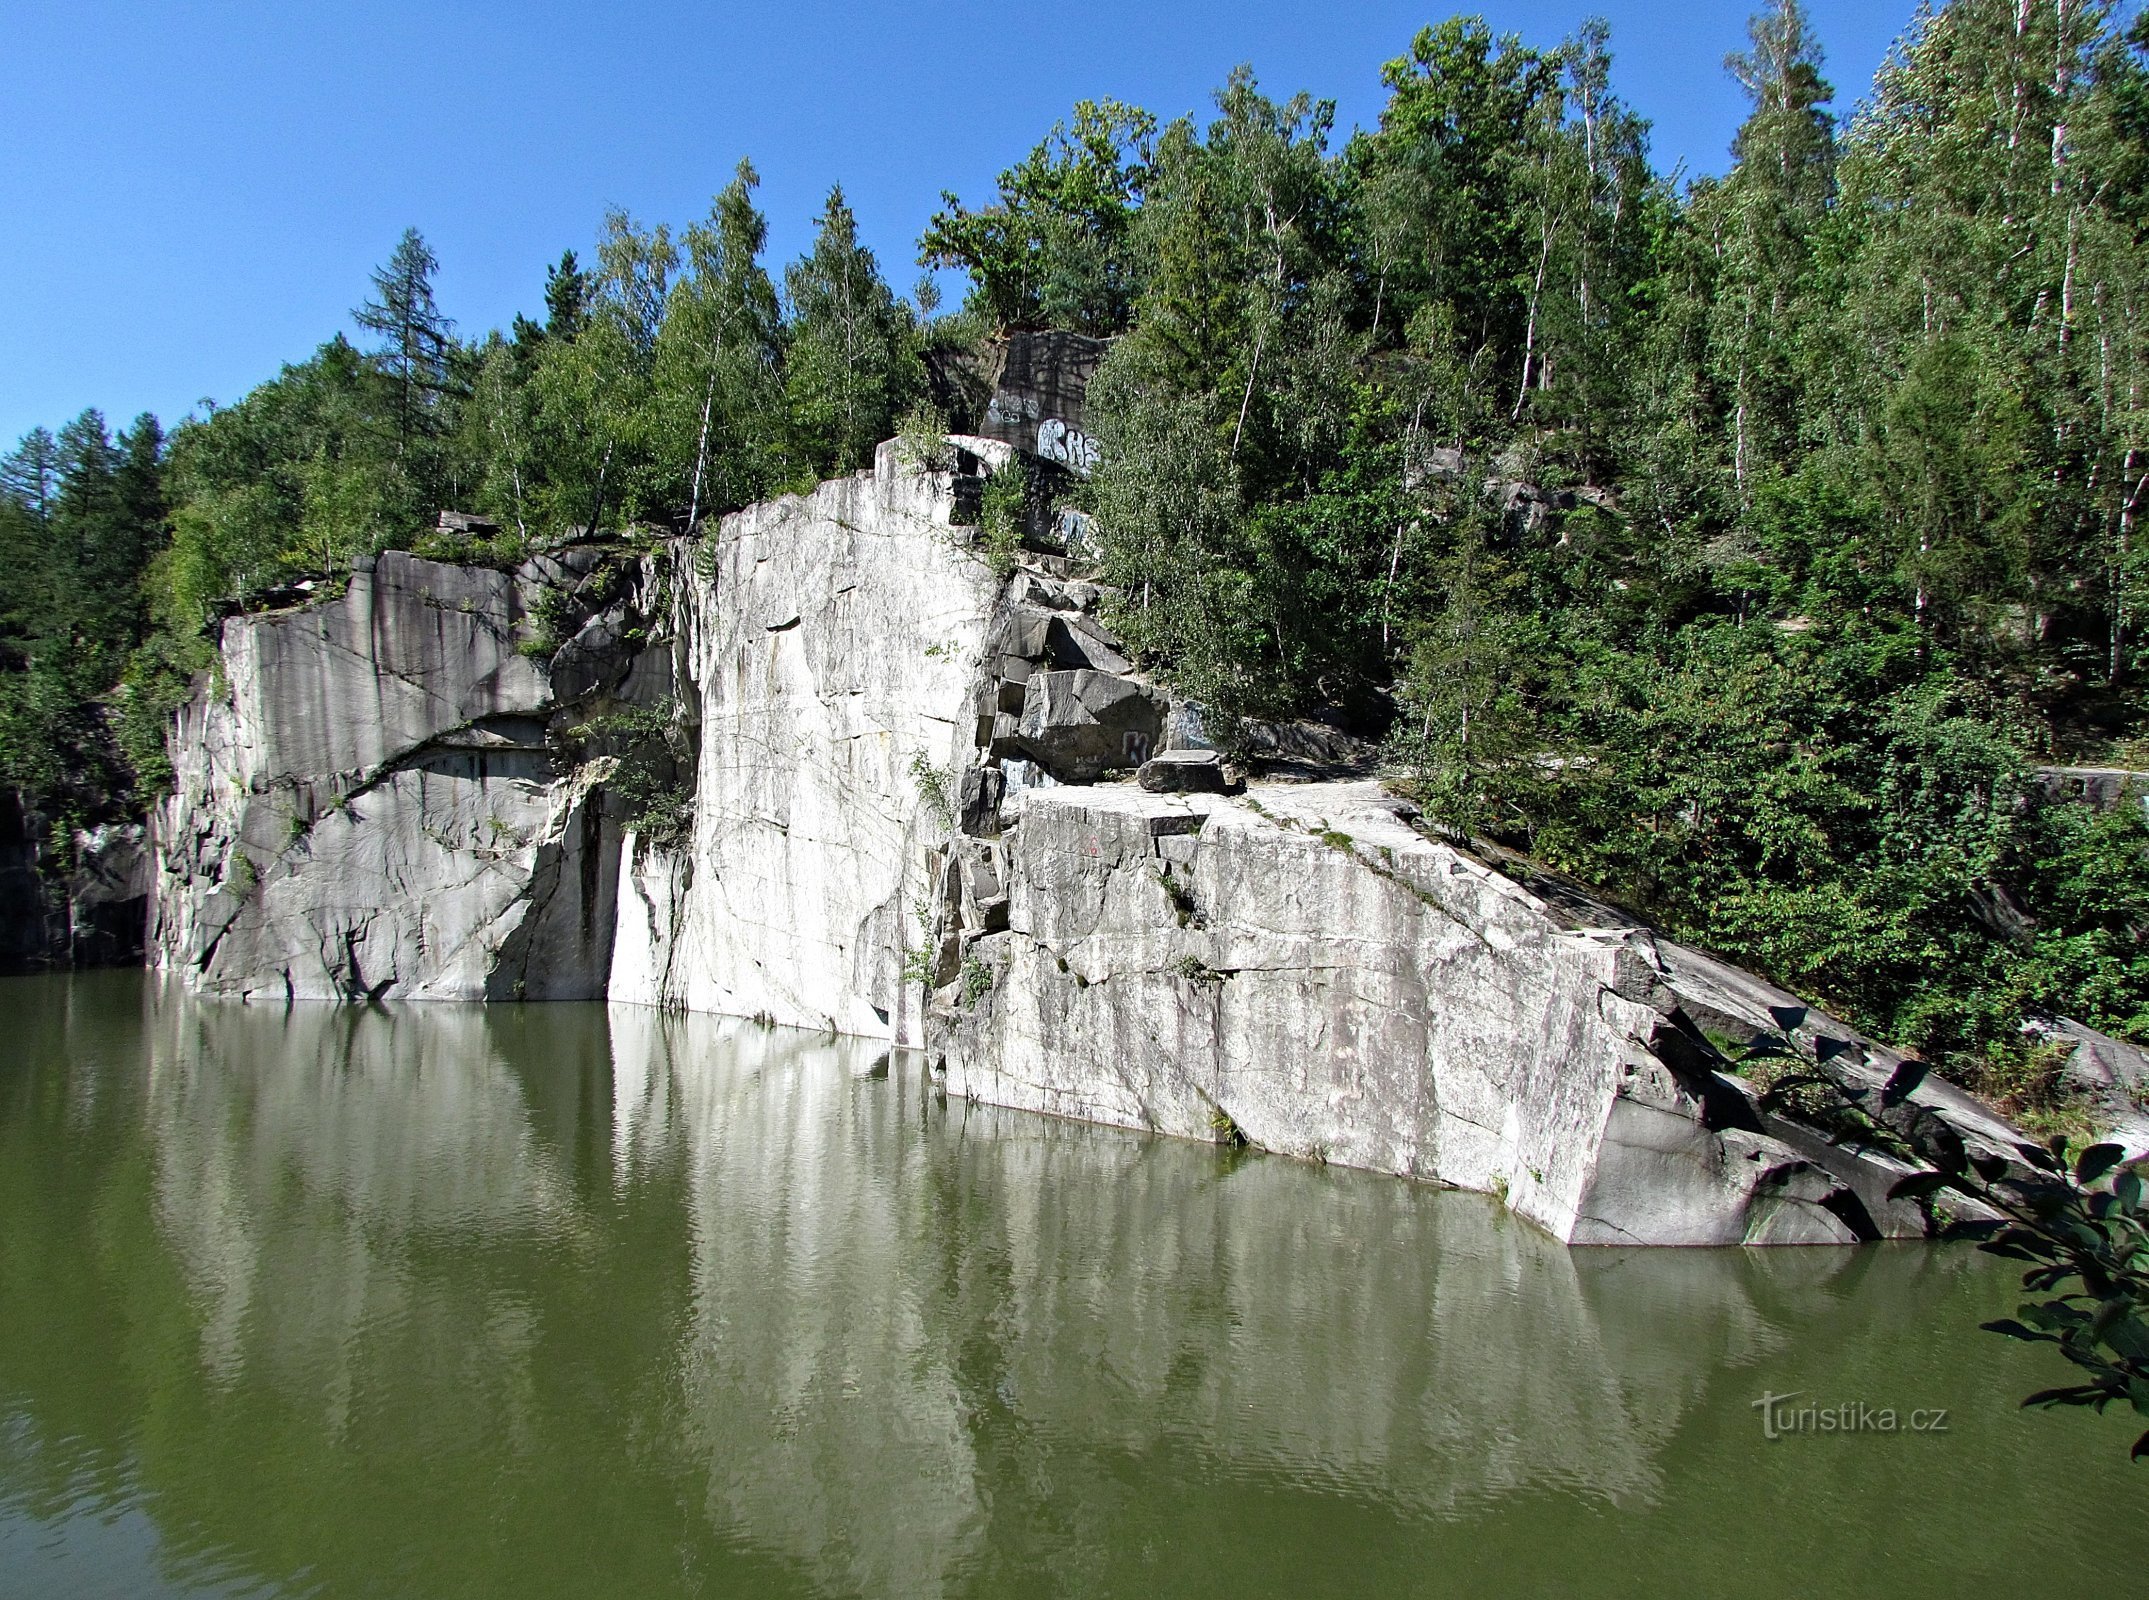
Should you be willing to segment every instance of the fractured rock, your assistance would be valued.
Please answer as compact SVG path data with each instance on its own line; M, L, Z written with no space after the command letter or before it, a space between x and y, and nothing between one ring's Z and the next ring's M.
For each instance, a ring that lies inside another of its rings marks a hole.
M1255 806L1207 794L1176 796L1127 787L1059 788L1027 795L1023 823L1004 843L1009 923L988 950L996 981L969 1008L936 1010L930 1046L952 1095L1207 1140L1224 1119L1257 1148L1503 1193L1511 1208L1570 1244L1826 1244L1927 1231L1918 1207L1886 1198L1907 1168L1893 1157L1758 1113L1750 1088L1697 1049L1693 1016L1764 1019L1773 991L1746 993L1703 959L1627 923L1590 924L1464 853L1409 829L1365 782L1269 786ZM1946 1084L1925 1083L1911 1097L1979 1150L2004 1152L2008 1126ZM1866 1040L1857 1046L1877 1080L1891 1070L1888 1052Z
M1165 708L1161 699L1144 685L1125 678L1088 669L1043 672L1030 679L1017 735L1022 748L1062 782L1092 782L1110 770L1140 767L1148 759L1161 732Z
M1229 776L1221 755L1213 750L1180 749L1159 752L1140 768L1137 781L1144 790L1162 793L1206 792L1223 793L1230 787Z

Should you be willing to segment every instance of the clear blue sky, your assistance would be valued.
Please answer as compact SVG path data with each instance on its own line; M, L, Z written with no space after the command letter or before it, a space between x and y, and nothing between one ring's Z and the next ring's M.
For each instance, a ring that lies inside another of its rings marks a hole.
M689 4L671 0L552 3L133 0L125 5L0 0L0 217L0 446L96 404L117 424L148 408L172 423L204 396L227 402L337 331L405 225L420 226L442 261L441 306L469 334L540 308L543 267L568 245L586 251L607 204L674 225L700 215L743 152L760 168L776 263L803 250L826 187L840 180L896 289L915 283L914 240L944 186L974 202L1078 97L1114 95L1168 115L1200 112L1233 64L1250 62L1267 91L1334 97L1342 130L1377 118L1380 65L1450 7L1375 0L1019 3ZM1720 61L1743 42L1748 0L1513 0L1484 8L1494 27L1549 46L1593 9L1612 23L1616 87L1653 125L1658 167L1720 172L1745 103ZM1844 111L1861 96L1914 0L1809 0Z

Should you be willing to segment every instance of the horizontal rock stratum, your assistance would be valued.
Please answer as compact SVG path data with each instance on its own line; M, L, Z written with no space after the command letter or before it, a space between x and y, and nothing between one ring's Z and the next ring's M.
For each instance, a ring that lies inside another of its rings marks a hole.
M912 471L886 446L874 470L740 512L688 539L570 545L503 572L384 554L334 599L223 623L220 672L199 686L172 739L178 790L155 813L154 959L201 991L253 999L590 998L745 1015L922 1049L950 1095L1487 1190L1562 1241L1629 1244L1832 1243L1927 1232L1926 1213L1886 1194L1907 1167L1892 1155L1767 1111L1714 1042L1773 1027L1794 998L1637 925L1579 891L1433 837L1368 779L1254 783L1186 749L1200 721L1137 671L1098 614L1101 591L1046 556L998 583L952 516L962 498L948 475ZM1966 1094L1929 1082L1913 1103L1978 1148L2002 1147L2013 1131ZM1814 1014L1798 1030L1848 1042L1834 1069L1854 1086L1882 1084L1900 1058ZM965 458L990 464L1005 447L973 439Z

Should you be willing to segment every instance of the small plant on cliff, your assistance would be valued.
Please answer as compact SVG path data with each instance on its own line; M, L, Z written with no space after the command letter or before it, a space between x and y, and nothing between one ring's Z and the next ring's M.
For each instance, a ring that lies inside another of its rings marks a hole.
M936 966L935 953L931 947L922 945L905 953L899 965L899 980L906 985L916 985L928 988L932 987Z
M984 486L979 521L979 542L994 577L1003 582L1015 572L1017 554L1020 550L1030 494L1030 481L1027 469L1019 456L1013 458L992 473Z
M898 457L905 465L922 472L942 473L954 469L955 453L948 437L948 419L942 411L928 402L921 401L903 414L897 425L896 445Z
M952 790L952 774L950 770L933 765L920 751L911 757L909 771L927 811L945 829L952 830L955 824L955 811Z
M993 969L985 962L975 957L965 959L961 974L961 996L966 1008L974 1007L979 1000L995 986L996 979Z
M683 838L691 822L692 756L676 700L652 706L631 707L591 719L565 733L563 742L578 761L611 754L619 762L604 784L625 811L627 825L643 842L668 847Z
M549 661L571 633L573 624L574 599L566 589L548 585L541 592L531 612L532 633L516 646L521 654L539 662Z
M1172 876L1168 869L1162 869L1155 874L1157 881L1172 904L1178 926L1187 927L1196 913L1196 903L1190 889Z

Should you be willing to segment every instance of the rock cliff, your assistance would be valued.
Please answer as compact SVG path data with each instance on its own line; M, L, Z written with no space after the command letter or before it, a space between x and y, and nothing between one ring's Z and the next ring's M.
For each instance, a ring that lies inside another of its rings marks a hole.
M970 741L974 669L997 589L985 564L951 534L952 490L945 477L903 470L885 446L875 470L727 517L686 555L674 615L682 713L699 732L692 833L676 847L629 840L608 989L614 999L765 1018L778 1023L921 1043L912 951L923 943L929 845L942 830Z
M874 470L753 508L655 549L576 545L505 572L384 555L335 599L224 623L218 675L184 712L172 744L179 787L155 815L155 958L204 991L263 998L566 998L726 1013L920 1047L949 1095L1488 1190L1562 1241L1635 1243L1839 1242L1924 1232L1924 1212L1886 1198L1901 1161L1767 1111L1710 1040L1773 1026L1794 998L1655 936L1578 892L1435 838L1368 780L1244 784L1201 740L1199 715L1141 676L1100 616L1101 592L1057 558L1033 555L1003 584L955 522L975 483L909 469L885 446ZM1967 1097L1933 1084L1913 1104L1986 1148L2011 1131ZM1801 1027L1853 1040L1837 1069L1853 1087L1883 1083L1897 1058L1815 1015ZM1338 740L1310 728L1267 732L1281 771L1337 760ZM974 476L1006 458L1005 443L966 438L960 456Z
M1795 1000L1593 906L1559 906L1475 858L1408 825L1372 782L1255 785L1244 797L1159 795L1126 785L1057 788L1030 796L1020 826L990 850L1007 892L1005 928L966 940L965 974L937 1006L935 1033L950 1093L1079 1118L1215 1140L1500 1193L1515 1210L1570 1243L1833 1243L1925 1232L1923 1213L1886 1195L1908 1167L1885 1152L1840 1144L1762 1110L1753 1088L1715 1063L1697 1015L1741 1039L1774 1025L1767 1006ZM1980 1145L2004 1142L2009 1130L1967 1097L1936 1084L1918 1094ZM1862 1042L1852 1065L1878 1086L1900 1059Z
M595 762L562 772L556 733L642 671L633 654L615 648L652 573L602 552L582 549L539 558L515 573L447 565L392 552L354 574L346 595L299 609L230 619L221 627L219 677L182 709L171 745L177 788L156 810L157 878L152 931L156 960L206 992L274 998L595 998L605 991L618 834L591 796L602 771ZM571 634L556 650L545 651L540 622Z
M0 787L0 975L56 968L132 965L142 961L153 870L146 829L138 822L109 821L71 831L56 827L18 790Z

